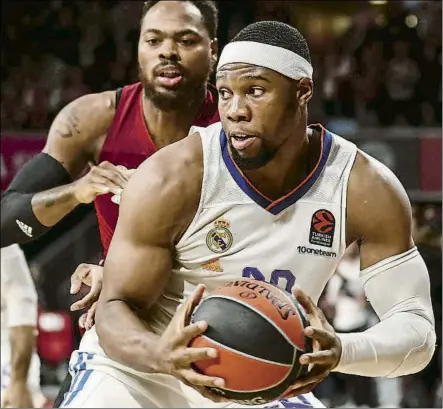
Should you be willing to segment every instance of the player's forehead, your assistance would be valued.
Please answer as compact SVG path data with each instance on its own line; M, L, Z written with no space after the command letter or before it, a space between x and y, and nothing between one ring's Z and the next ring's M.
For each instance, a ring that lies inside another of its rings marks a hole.
M270 69L256 65L243 63L231 63L225 65L221 67L217 70L216 79L218 82L227 81L258 80L269 82L278 81L280 74Z
M160 1L148 10L142 21L141 30L142 34L150 31L159 33L172 34L180 32L192 31L201 34L205 33L204 19L199 9L192 3L184 1Z

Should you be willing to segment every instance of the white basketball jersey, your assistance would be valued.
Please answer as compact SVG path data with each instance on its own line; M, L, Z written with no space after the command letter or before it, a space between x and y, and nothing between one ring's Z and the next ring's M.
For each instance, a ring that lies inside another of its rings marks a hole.
M345 237L346 194L348 179L357 151L356 146L320 127L322 135L321 153L317 163L310 175L291 192L281 199L273 201L261 194L247 181L231 158L228 149L227 140L219 122L207 128L192 128L200 133L203 146L204 172L200 202L195 217L176 247L174 266L170 279L157 302L151 307L147 324L154 333L161 334L169 323L178 306L195 286L200 283L205 284L208 292L231 281L247 277L272 283L289 292L296 282L316 302L337 266L346 248ZM136 389L140 387L140 379L146 382L145 393L175 380L167 375L142 373L109 359L100 346L95 326L84 335L79 350L71 356L71 369L74 376L76 365L105 372ZM206 400L194 407L220 407ZM182 394L187 387L181 384L174 393ZM317 400L313 407L323 407ZM187 391L187 400L194 393ZM163 407L172 405L169 400Z
M204 171L200 204L193 221L176 247L176 260L171 279L165 291L152 311L152 328L161 332L185 294L199 283L205 284L209 292L231 281L247 277L272 283L289 292L296 282L316 303L346 248L345 236L346 224L346 197L348 178L355 159L357 149L355 145L319 126L313 126L322 132L321 154L312 173L291 192L281 199L273 201L260 193L248 181L233 161L229 153L227 139L219 122L206 128L193 127L192 131L200 133L203 146Z

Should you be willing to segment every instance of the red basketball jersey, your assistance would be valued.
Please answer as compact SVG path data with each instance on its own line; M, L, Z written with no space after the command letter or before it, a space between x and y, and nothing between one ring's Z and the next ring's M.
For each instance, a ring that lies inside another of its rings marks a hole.
M157 149L145 124L142 105L143 88L140 82L123 88L116 110L115 115L99 157L99 162L108 161L115 165L123 165L130 169L136 168L146 159L155 153ZM118 205L111 201L112 194L98 196L94 202L104 251L105 258L116 226L118 215ZM204 127L219 121L216 92L213 86L208 85L207 96L201 112L195 120L193 125Z

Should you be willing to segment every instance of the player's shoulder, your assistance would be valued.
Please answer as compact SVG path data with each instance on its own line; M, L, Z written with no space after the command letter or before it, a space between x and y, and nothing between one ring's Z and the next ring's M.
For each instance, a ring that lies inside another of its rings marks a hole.
M134 179L139 185L147 187L149 191L156 190L166 196L175 196L178 192L183 196L193 195L201 186L203 174L203 157L201 137L198 133L193 133L182 140L162 148L143 162L134 174L130 182Z
M352 231L366 230L383 230L390 226L394 229L409 230L411 218L411 207L409 199L403 186L393 172L386 166L374 158L358 149L354 164L349 177L347 199L347 215L348 222L352 227Z

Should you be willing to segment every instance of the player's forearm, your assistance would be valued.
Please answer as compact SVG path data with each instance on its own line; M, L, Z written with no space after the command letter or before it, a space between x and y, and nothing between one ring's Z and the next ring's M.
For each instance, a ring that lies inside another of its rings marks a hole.
M10 327L11 358L11 382L26 382L33 352L35 348L36 338L35 327L31 326Z
M71 176L61 163L46 153L40 153L30 160L18 173L2 197L1 204L1 248L5 247L15 243L24 243L43 235L51 227L73 208L73 203L68 204L67 199L72 200L71 184L72 180ZM59 186L65 186L61 195ZM49 208L47 203L53 203ZM58 205L54 206L54 200Z
M434 352L436 336L434 328L431 322L417 314L401 312L393 315L361 333L338 334L342 342L342 356L339 364L333 371L370 377L394 377L406 375L418 372L424 369L430 361Z
M155 351L160 337L147 329L143 323L124 301L117 300L107 302L99 302L96 314L96 329L99 336L99 341L101 346L109 357L125 365L142 372L158 372L158 356Z
M403 253L386 259L362 271L360 276L368 299L379 317L381 321L377 324L363 333L345 334L340 334L343 347L342 358L335 371L366 376L380 376L395 377L415 373L425 368L431 359L434 351L436 338L430 293L429 276L424 261L415 247Z
M36 217L44 226L51 227L58 223L58 222L80 204L75 194L75 185L72 183L67 185L54 188L34 195L31 202L33 211Z

